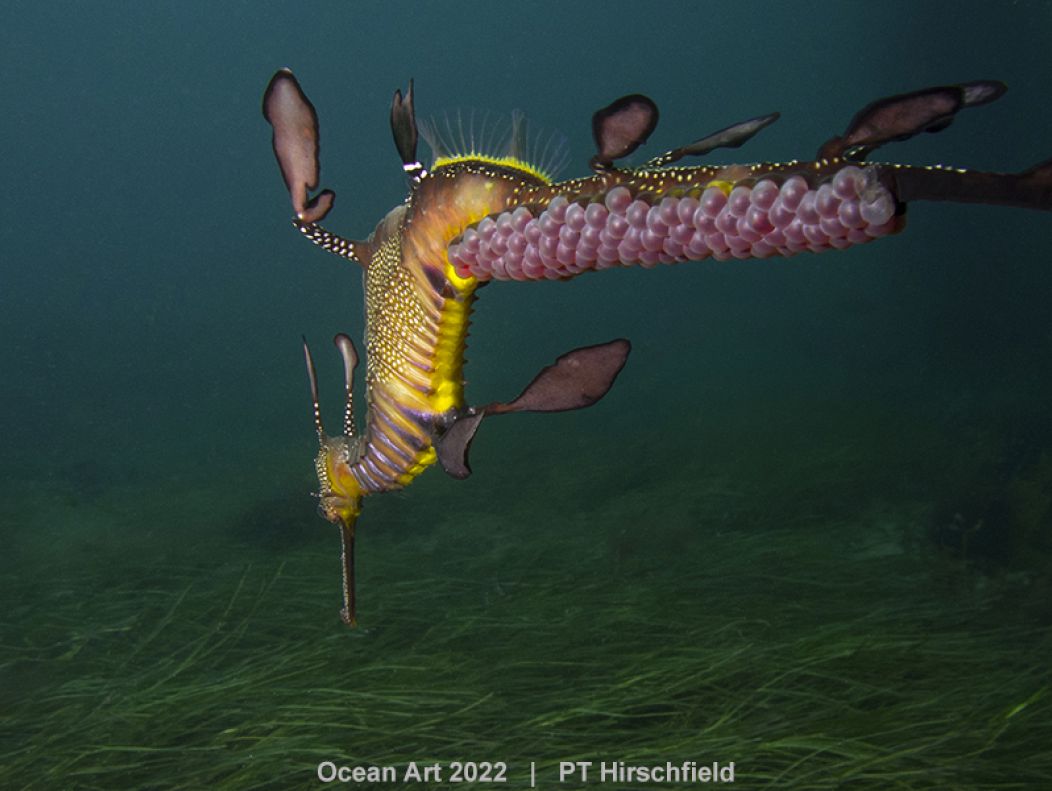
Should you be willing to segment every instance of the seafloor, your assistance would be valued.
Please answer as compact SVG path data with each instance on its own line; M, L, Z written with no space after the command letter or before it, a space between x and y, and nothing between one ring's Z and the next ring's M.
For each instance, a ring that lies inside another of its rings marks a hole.
M285 497L252 474L164 480L148 487L99 479L83 468L37 482L16 480L0 500L17 539L3 554L2 783L5 788L314 788L317 763L403 765L408 761L505 760L511 788L528 787L529 761L537 762L541 788L555 786L557 761L735 762L737 787L808 789L1033 789L1052 786L1052 613L1047 556L1035 529L1046 531L1052 464L1040 449L1021 450L996 432L906 422L893 410L807 409L772 399L767 414L778 433L755 428L756 403L677 427L683 443L675 465L645 455L654 424L612 433L532 432L552 417L495 427L475 448L476 477L460 485L432 471L411 491L370 502L359 540L361 628L349 631L338 622L338 537L312 512L305 459L289 458ZM1004 553L977 537L995 528ZM970 482L997 481L985 495Z

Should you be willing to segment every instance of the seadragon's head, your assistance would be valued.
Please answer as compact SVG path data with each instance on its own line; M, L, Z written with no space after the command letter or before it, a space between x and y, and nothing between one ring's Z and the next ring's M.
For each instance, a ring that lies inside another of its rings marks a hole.
M344 621L353 626L355 622L354 548L355 525L361 510L363 492L351 469L359 454L359 439L355 426L353 403L353 375L358 359L354 344L348 336L342 333L335 336L334 342L341 354L344 363L346 396L343 435L330 436L325 432L321 418L316 372L310 350L305 339L303 345L310 386L314 420L320 447L314 464L319 482L319 512L324 518L340 527L342 537L344 584L344 605L341 615Z
M352 525L360 512L362 496L361 488L351 472L351 465L357 460L359 441L355 427L353 407L353 373L357 363L357 355L352 341L347 335L340 333L333 339L343 358L345 371L346 403L344 421L344 435L330 436L325 432L321 418L316 372L309 347L304 339L304 350L311 392L314 422L319 439L319 452L315 461L315 467L319 482L319 511L323 517L334 524Z
M344 436L326 437L322 439L319 452L315 461L315 467L319 482L319 512L322 517L335 524L347 524L353 521L360 511L362 494L349 469L358 454L358 439Z

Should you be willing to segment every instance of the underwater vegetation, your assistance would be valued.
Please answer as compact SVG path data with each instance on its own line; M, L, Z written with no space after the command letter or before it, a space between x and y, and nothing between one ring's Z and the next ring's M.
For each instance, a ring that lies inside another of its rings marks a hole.
M987 581L1005 576L1014 576L1030 587L1033 601L1044 605L1039 617L1045 622L1052 622L1052 443L1047 428L1032 421L1021 422L1002 418L1000 426L975 430L970 440L968 460L934 502L927 535L944 560L967 567L965 576Z
M639 483L652 497L619 486L615 463L580 471L594 495L586 498L555 471L537 476L518 500L507 495L528 468L511 465L487 483L491 500L451 499L451 513L436 519L417 498L377 507L360 584L372 599L370 623L356 630L331 630L331 553L323 530L285 543L254 540L249 523L292 516L293 507L259 497L209 520L203 506L198 524L151 518L160 535L136 548L134 537L146 517L139 506L120 509L124 533L101 545L77 546L71 520L113 519L106 502L95 513L60 497L50 518L67 528L23 549L19 569L48 568L47 576L1 566L0 771L10 788L314 788L318 761L394 765L475 755L509 762L514 788L526 788L529 760L551 779L559 760L615 757L644 764L670 759L736 761L738 782L751 788L827 789L1038 788L1052 784L1052 630L1023 580L1006 575L980 583L981 573L964 562L933 564L936 549L923 539L933 509L922 489L892 476L911 457L913 478L931 479L954 440L910 432L928 445L921 465L914 447L879 446L880 424L864 447L840 447L805 424L796 439L774 439L720 423L699 429L718 463L696 460L677 478L655 475ZM534 492L545 492L552 509L542 525L531 519ZM224 481L210 491L194 484L200 502L219 503ZM631 435L618 441L631 452L646 439Z
M498 759L511 765L509 788L526 788L532 760L549 788L559 761L734 761L742 789L1052 789L1052 632L1049 545L1050 454L1045 214L930 205L912 213L907 236L844 254L799 257L789 266L735 261L672 271L627 271L568 283L488 286L472 358L470 389L428 444L453 473L466 471L467 437L484 421L468 480L421 475L413 491L372 498L359 542L360 628L339 628L334 527L316 518L318 485L305 461L315 452L297 334L350 330L357 311L358 264L280 250L280 227L266 231L266 180L238 193L203 153L218 144L231 166L261 169L281 191L251 99L260 74L215 73L236 61L221 26L196 26L222 49L218 63L184 57L194 41L175 35L181 89L163 90L155 68L137 69L133 102L97 104L122 135L93 136L89 106L55 100L72 137L88 146L138 140L143 149L115 146L123 187L103 189L101 159L61 160L91 191L61 192L43 169L38 180L55 234L17 223L27 241L59 240L65 264L128 290L159 273L184 329L143 360L113 345L109 364L88 354L74 320L18 349L48 367L6 410L23 449L3 458L0 479L0 788L318 789L318 762L403 766L410 760ZM601 256L565 229L590 208L555 196L449 236L461 265L492 280L517 270L493 236L527 210L556 233L553 275ZM342 378L358 355L343 336L318 369L327 422L321 454L327 476L368 436L366 383ZM549 405L585 403L603 388L559 388L568 367L596 370L604 388L623 359L620 320L632 325L633 357L597 410L491 420L527 395ZM164 138L134 128L139 101L156 94L210 138L181 140L179 171L161 167ZM601 234L654 198L604 144L583 182L615 181ZM867 159L845 164L846 221L883 216L886 185L866 182ZM600 325L600 303L616 304L612 333L580 338L532 309L546 296ZM961 163L1023 168L1022 145L1037 125L1024 110L1018 127L997 129L1019 152L977 144ZM350 165L369 113L350 102L345 150L328 130L325 151ZM213 291L176 263L200 250L201 269L237 274L237 292ZM714 141L737 142L772 118L764 115L668 153L694 156ZM755 221L779 173L737 187ZM697 183L675 199L677 235L687 233L679 211L725 190ZM347 232L368 232L361 204L346 200L331 212ZM111 83L73 54L87 101ZM275 56L241 25L253 71ZM669 101L669 116L714 117L716 94L701 108ZM633 98L599 119L644 117L648 103ZM821 110L795 82L784 110ZM128 333L143 348L139 314L121 300ZM557 82L534 78L523 83L542 104ZM360 426L338 415L351 389L358 400ZM222 120L248 117L247 134L222 134ZM106 222L88 226L87 200L103 204ZM316 194L295 188L294 199L313 217ZM828 200L838 175L823 173L814 185ZM967 112L973 132L999 110ZM29 251L23 268L44 271L50 261ZM963 101L961 86L921 97ZM55 99L45 93L11 107L33 109ZM307 237L347 252L315 226ZM399 155L408 147L402 96ZM458 183L468 164L446 163ZM422 269L421 287L442 289ZM61 214L85 219L67 230ZM272 224L286 220L275 199Z

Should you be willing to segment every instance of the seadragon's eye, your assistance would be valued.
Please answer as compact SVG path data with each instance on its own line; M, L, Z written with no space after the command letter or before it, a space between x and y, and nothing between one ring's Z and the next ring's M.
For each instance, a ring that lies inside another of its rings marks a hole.
M340 498L322 495L318 505L318 512L319 516L332 523L340 523L339 506Z

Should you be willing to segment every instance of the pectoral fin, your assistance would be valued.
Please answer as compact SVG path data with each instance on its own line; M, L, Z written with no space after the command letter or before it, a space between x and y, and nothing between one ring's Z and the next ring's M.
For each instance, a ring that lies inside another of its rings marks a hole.
M625 363L631 347L627 339L618 339L608 343L575 349L559 357L555 363L542 369L517 398L510 402L495 402L481 408L468 410L456 418L452 424L434 443L438 459L444 470L453 477L460 479L468 477L471 472L468 457L470 445L484 416L517 412L558 412L585 408L595 404L609 391Z

